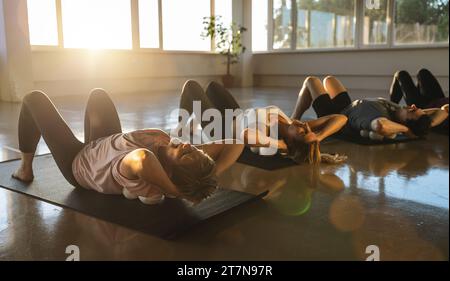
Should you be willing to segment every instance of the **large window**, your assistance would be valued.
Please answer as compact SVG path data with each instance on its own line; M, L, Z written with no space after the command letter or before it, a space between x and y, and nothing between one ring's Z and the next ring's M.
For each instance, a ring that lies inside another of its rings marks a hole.
M230 25L232 21L232 0L82 0L27 0L30 40L31 45L55 46L69 48L120 49L133 49L131 48L200 51L211 51L211 41L201 37L204 18L213 15L220 15L224 24ZM214 10L210 11L213 3Z
M252 51L267 51L268 47L268 0L252 0L252 24L251 28L252 34Z
M273 49L285 49L290 48L292 39L292 24L292 0L274 0L273 3Z
M428 45L448 45L449 37L449 0L252 0L252 41L253 51L320 49L327 48L347 48L386 47ZM72 48L145 49L203 51L210 51L213 44L200 36L203 30L203 18L212 15L220 15L224 25L232 22L232 0L27 0L30 44Z
M64 47L71 48L100 48L123 49L132 49L131 22L131 2L128 0L62 0L62 23L64 38Z
M210 15L210 0L198 0L194 1L178 0L163 0L162 4L163 30L163 45L165 50L195 50L208 51L211 49L211 45L210 41L202 39L200 35L203 28L203 18Z
M431 43L448 42L449 30L449 0L397 0L395 3L395 44L416 44Z
M159 36L160 38L159 29L159 9L158 0L139 0L139 23L140 45L141 48L159 48Z
M398 46L435 45L448 45L449 39L448 4L450 0L267 0L263 1L252 0L252 10L253 51L291 50L347 48L394 47ZM263 11L262 6L269 8L269 13ZM268 21L264 20L268 14ZM269 47L263 47L264 43ZM260 35L264 32L266 36Z
M273 0L273 49L284 49L321 48L344 47L353 46L355 41L355 21L356 17L354 0L317 0L313 1L307 0Z
M58 45L57 18L57 13L56 4L54 0L27 0L28 10L28 20L29 26L30 44L35 45Z
M232 15L232 0L215 0L214 6L215 8L215 14L216 16L220 16L222 21L224 24L229 26L233 22Z
M388 16L389 0L378 0L378 5L374 5L364 6L363 33L363 43L366 45L373 45L386 44L388 39L387 40L388 30Z
M354 45L355 4L355 0L342 0L338 1L328 0L318 0L314 1L304 0L297 0L297 48L320 48L345 47Z

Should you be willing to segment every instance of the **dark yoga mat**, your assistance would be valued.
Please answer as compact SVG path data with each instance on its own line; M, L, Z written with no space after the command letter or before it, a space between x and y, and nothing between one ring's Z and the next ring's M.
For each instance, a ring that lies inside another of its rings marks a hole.
M255 196L250 194L230 190L220 189L209 198L194 206L177 199L166 199L162 204L154 205L146 205L137 200L128 200L121 195L104 195L97 192L71 186L63 177L59 171L51 155L35 157L34 165L35 179L31 184L26 184L12 178L11 175L19 165L19 160L0 163L0 186L10 190L19 192L59 206L66 207L97 218L165 239L172 239L193 226L240 205L263 197L267 192Z
M278 154L271 156L262 156L258 154L254 153L248 148L246 147L237 162L251 166L267 170L275 170L289 167L297 165L293 160L286 157L280 154Z

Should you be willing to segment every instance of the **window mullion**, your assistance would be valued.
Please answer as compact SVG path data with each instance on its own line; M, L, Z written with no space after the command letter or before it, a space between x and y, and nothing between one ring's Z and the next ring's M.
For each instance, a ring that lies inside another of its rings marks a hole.
M215 0L210 0L210 16L216 16L215 13ZM216 51L215 40L215 36L212 36L211 38L210 45L211 45L210 49L211 52L215 52Z
M298 25L297 21L298 19L297 0L292 0L292 4L291 8L292 10L291 15L292 19L292 27L291 50L293 50L297 49L297 31Z
M62 14L62 7L61 0L55 0L57 21L57 25L58 41L58 46L59 48L63 48L64 46L63 29Z
M140 40L139 19L139 5L138 0L131 0L131 13L132 41L132 50L136 50L140 49Z
M388 0L388 10L387 14L388 24L387 45L390 49L391 48L395 45L394 40L395 40L395 36L394 32L395 32L394 26L395 8L395 0Z
M364 45L364 18L365 8L364 1L356 1L355 7L356 11L355 32L355 38L354 47L358 49L362 48Z
M162 0L158 0L158 8L159 26L159 49L162 50L164 49L163 40L163 23L162 6Z
M297 8L297 0L292 0L291 7L292 11L291 12L291 17L292 17L291 21L292 27L291 46L291 50L295 50L296 49L297 41L297 28L298 24L297 22L298 18L297 13L298 13Z
M307 36L307 41L306 48L310 48L311 46L311 9L308 9L307 12L307 20L306 24Z
M273 38L274 34L273 30L274 28L273 9L273 0L268 0L268 18L267 22L268 26L267 28L268 32L268 36L267 40L268 46L267 50L270 51L274 50L273 49Z

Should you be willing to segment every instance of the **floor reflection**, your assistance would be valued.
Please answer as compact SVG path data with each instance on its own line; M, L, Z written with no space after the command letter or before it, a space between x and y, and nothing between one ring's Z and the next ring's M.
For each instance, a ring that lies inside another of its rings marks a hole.
M348 165L337 169L336 174L344 180L346 186L350 188L362 188L376 192L383 196L393 197L448 209L449 187L448 157L449 153L448 146L448 137L434 134L429 136L427 140L408 143L379 146L344 145L340 143L332 143L327 145L327 149L334 149L349 156Z
M343 180L335 174L335 167L323 165L322 166L304 165L293 168L283 169L275 171L268 171L244 165L237 164L239 167L229 170L226 174L221 177L221 185L234 189L250 193L257 194L269 190L268 195L264 198L267 203L277 209L281 214L291 216L299 216L305 214L310 209L312 202L312 197L314 192L319 192L334 193L344 190L345 186Z
M313 166L305 165L273 171L267 171L244 165L236 164L220 178L220 186L256 194L266 190L270 191L263 201L240 208L194 228L177 241L166 241L49 204L0 188L0 259L44 259L65 260L65 246L80 245L82 260L215 260L364 260L367 245L377 245L381 248L381 260L448 260L449 250L448 241L449 145L447 136L431 134L426 140L394 145L378 146L362 146L344 142L330 141L322 145L322 151L346 154L349 158L346 164ZM124 131L148 127L172 128L177 121L169 114L178 104L178 92L156 95L114 96ZM289 114L297 95L297 89L241 89L233 91L244 108L275 104ZM17 120L20 105L0 103L0 161L19 157L10 148L17 149L17 124L10 120ZM54 99L56 105L79 139L83 139L83 112L87 97L66 97ZM42 141L37 149L39 154L48 153L48 149ZM309 110L306 117L314 116Z

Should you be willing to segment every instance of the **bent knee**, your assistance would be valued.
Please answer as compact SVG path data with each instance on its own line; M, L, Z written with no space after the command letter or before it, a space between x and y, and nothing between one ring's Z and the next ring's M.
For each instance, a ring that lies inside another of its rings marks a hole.
M183 90L196 89L200 88L201 90L202 88L201 86L197 81L193 80L187 80L184 85L183 88Z
M203 89L199 83L193 80L189 80L185 82L185 83L182 90L182 97L185 96L195 99L202 99L203 95L204 97L204 93Z
M318 77L312 76L308 76L304 81L305 86L306 85L311 84L313 84L321 81L320 80Z
M322 83L320 79L314 76L310 76L306 78L304 82L304 87L311 88L323 87Z
M90 93L90 97L104 96L108 96L108 94L104 89L100 88L95 88L93 89L92 89Z
M338 83L340 84L339 80L334 76L330 75L326 76L323 80L323 84L325 85L331 83L335 84Z
M398 71L394 74L395 78L401 79L405 77L410 77L410 75L407 71L403 70L399 71Z
M224 88L221 84L215 81L212 81L208 83L207 88L207 89L211 90L220 89ZM194 82L198 84L198 83L194 81ZM191 79L190 81L192 81Z
M41 91L37 91L33 91L30 93L29 93L23 97L22 102L26 104L35 103L41 101L50 101L49 97L43 92Z
M433 74L427 69L425 68L423 68L419 70L417 74L417 76L429 76Z

